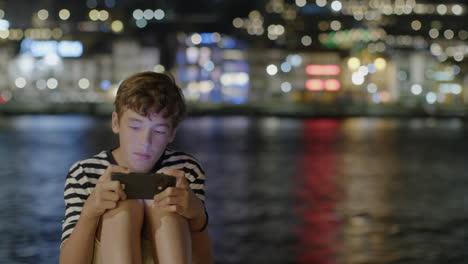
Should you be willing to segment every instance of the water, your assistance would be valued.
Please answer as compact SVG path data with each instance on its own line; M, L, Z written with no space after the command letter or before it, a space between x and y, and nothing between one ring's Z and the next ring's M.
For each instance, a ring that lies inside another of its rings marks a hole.
M302 263L335 264L374 263L466 263L468 259L467 243L468 239L468 183L466 159L468 152L466 135L467 125L460 119L376 119L362 118L338 120L332 119L306 119L227 117L191 117L180 127L174 147L195 155L202 163L207 173L207 204L211 222L209 227L214 246L216 263ZM20 116L0 118L0 263L58 263L60 224L63 213L63 185L66 172L73 162L115 145L116 141L111 132L109 120L82 116Z

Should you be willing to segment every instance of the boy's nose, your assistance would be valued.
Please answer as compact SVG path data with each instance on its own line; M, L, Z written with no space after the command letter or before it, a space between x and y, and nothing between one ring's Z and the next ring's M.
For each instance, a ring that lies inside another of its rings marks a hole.
M149 131L143 131L141 137L141 143L143 143L145 145L150 145L151 143L151 132Z

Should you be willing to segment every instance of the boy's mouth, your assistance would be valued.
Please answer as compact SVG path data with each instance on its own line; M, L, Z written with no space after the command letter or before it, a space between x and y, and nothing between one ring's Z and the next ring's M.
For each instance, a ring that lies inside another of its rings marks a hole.
M150 159L151 155L150 155L146 153L134 152L133 154L139 158L140 159L146 160Z

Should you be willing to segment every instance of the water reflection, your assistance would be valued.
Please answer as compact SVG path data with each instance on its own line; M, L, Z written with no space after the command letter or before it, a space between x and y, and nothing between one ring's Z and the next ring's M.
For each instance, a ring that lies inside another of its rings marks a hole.
M173 145L194 155L202 162L207 173L207 205L211 216L210 231L214 242L216 263L330 263L342 264L365 263L412 263L416 264L465 263L468 259L465 243L468 238L468 200L465 158L468 153L465 124L457 119L407 119L403 120L358 118L345 120L229 117L205 117L191 117L179 128L177 138ZM73 162L115 145L115 138L110 129L110 120L79 116L24 116L20 117L0 117L0 263L58 263L60 224L63 212L63 187L66 171Z

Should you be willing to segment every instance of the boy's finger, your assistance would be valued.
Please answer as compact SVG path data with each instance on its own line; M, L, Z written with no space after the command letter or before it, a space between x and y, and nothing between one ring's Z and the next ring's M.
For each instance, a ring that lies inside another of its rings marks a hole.
M185 172L181 170L171 168L167 168L165 169L161 172L167 175L173 176L177 178L176 187L183 188L188 188L189 186L189 185L185 177Z
M113 172L128 173L130 172L128 168L121 166L111 164L111 165L108 166L104 173L100 176L99 181L107 181L111 180L111 173Z

